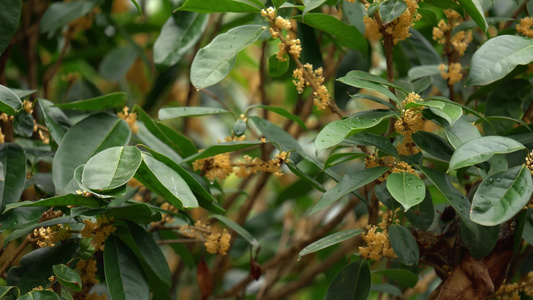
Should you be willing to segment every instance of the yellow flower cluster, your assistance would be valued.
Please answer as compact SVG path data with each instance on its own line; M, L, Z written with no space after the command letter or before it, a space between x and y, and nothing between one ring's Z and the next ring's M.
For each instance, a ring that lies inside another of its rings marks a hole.
M108 236L112 234L116 229L112 224L113 220L112 218L108 219L104 214L97 219L97 222L93 222L87 219L84 222L85 226L80 232L81 236L85 238L92 238L91 244L95 247L96 251L104 251L104 243Z
M392 168L392 173L401 173L406 172L404 173L409 173L418 177L420 177L419 176L412 167L412 166L405 162L402 161L395 164L393 170Z
M69 229L70 229L68 225L64 226L61 224L56 225L49 227L42 227L34 229L33 234L32 232L32 237L37 245L42 248L47 247L53 247L56 243L60 241L67 240L70 236Z
M83 190L76 190L76 192L77 194L82 196L85 197L91 197L92 195L93 194L85 190L81 191Z
M129 113L129 108L125 106L122 111L122 112L117 113L117 116L120 118L125 120L130 128L130 129L134 134L138 133L138 126L136 123L137 118L137 114L135 113Z
M388 24L386 29L387 33L392 35L394 38L394 45L398 42L406 39L410 37L409 28L414 25L414 22L421 19L421 15L417 13L418 5L417 0L405 0L407 7L406 11L397 18Z
M453 85L458 82L463 78L462 69L462 67L460 63L450 63L447 69L444 63L439 65L439 69L441 73L442 78L446 79L450 85Z
M376 232L377 227L373 225L368 225L367 227L368 231L364 234L362 236L367 245L366 247L359 247L359 251L362 256L366 259L371 259L375 261L379 261L383 257L394 258L398 258L391 247L389 239L387 229L380 232Z
M207 251L212 254L226 255L230 245L231 236L225 228L222 232L214 232L210 226L206 224L199 220L197 220L194 226L185 225L180 228L180 233L185 236L196 240L203 241Z
M96 260L92 259L84 260L80 260L76 265L76 269L80 271L81 278L84 286L86 283L95 285L98 281L96 278L97 267L96 264Z
M298 68L293 71L293 77L297 80L293 80L299 94L303 92L305 86L312 86L315 90L313 94L314 96L314 104L319 110L323 110L327 108L330 100L330 95L328 90L323 84L325 80L323 76L323 70L321 67L314 70L312 64L306 63L302 68ZM309 80L307 80L305 75L308 75Z
M424 122L422 118L421 109L420 107L415 107L411 108L402 110L402 118L397 120L394 125L395 131L400 134L404 136L402 142L397 145L397 149L400 155L410 155L418 153L419 151L414 145L412 138L412 134L423 128ZM415 93L411 92L406 98L403 102L404 106L411 102L421 101L421 99L419 95Z
M300 58L301 47L301 43L299 39L290 39L289 34L283 37L282 32L283 29L290 30L292 26L289 20L284 19L280 16L276 16L276 12L274 8L270 7L261 11L261 15L268 20L270 26L269 31L272 37L275 39L279 38L278 49L276 56L279 61L284 61L288 60L284 57L287 52L294 56L296 58Z
M533 24L533 18L531 17L525 17L520 20L520 24L517 24L516 27L517 32L527 37L532 38L533 38L533 28L532 30Z
M364 160L366 169L372 168L374 167L383 166L391 168L395 165L396 161L394 157L390 156L386 156L381 158L378 158L375 153L372 153L369 157L365 157ZM387 171L377 179L380 183L381 182L385 181L390 173L390 171Z
M176 213L178 212L178 209L174 206L168 202L165 202L161 204L160 208L162 209ZM174 218L172 214L164 214L162 217L162 222L168 223L172 223L174 220Z
M26 112L26 113L31 114L33 111L33 104L32 102L28 100L24 100L22 104L23 104L23 107Z
M525 159L526 163L526 167L530 170L532 175L533 175L533 149L526 157Z
M211 181L215 179L215 178L224 179L233 173L237 176L242 178L258 172L269 172L278 177L282 176L281 165L284 163L288 162L289 153L281 152L272 159L264 162L261 158L252 158L246 154L244 157L244 161L240 161L236 163L232 163L230 153L225 153L206 158L199 159L193 162L193 169L197 171L201 170L204 175Z
M364 16L363 21L365 25L365 30L364 37L372 41L376 41L380 39L381 39L382 34L381 36L380 28L378 22L374 19L368 16Z
M508 300L517 300L521 299L519 292L523 292L526 296L533 296L533 272L529 272L526 279L519 283L505 284L501 285L497 292L494 294L498 295L497 299Z

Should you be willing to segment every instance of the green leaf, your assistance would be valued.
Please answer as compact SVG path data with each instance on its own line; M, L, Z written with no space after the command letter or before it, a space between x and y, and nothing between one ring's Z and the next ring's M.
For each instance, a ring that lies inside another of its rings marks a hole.
M497 225L507 221L516 215L528 202L533 191L533 184L530 172L525 165L514 167L503 172L497 173L490 176L483 180L475 194L472 202L471 217L472 221L482 225L488 226Z
M124 147L114 147L106 149L98 153L89 159L84 167L81 180L82 184L92 190L100 190L102 191L114 189L126 184L133 177L141 163L142 157L141 151L131 145Z
M16 286L20 289L21 294L25 294L37 286L46 286L51 282L47 279L53 274L52 266L59 264L65 264L69 262L75 254L78 248L77 244L69 241L70 242L63 242L59 245L52 247L39 248L30 252L22 257L18 266L10 268L7 277L7 285Z
M456 150L452 156L448 170L448 172L461 168L478 164L489 159L496 154L502 154L511 153L525 148L522 144L510 138L498 136L486 136L465 142Z
M160 161L178 173L187 183L191 190L195 192L198 196L199 205L204 208L214 213L220 214L226 212L218 205L217 201L204 186L203 186L186 170L178 164L167 157L151 149L147 148L147 149L154 158Z
M95 196L102 198L112 198L121 197L125 195L126 191L126 185L120 186L114 189L104 190L93 190L86 186L82 182L82 177L85 165L85 163L76 168L74 172L74 179L77 184L79 189L90 192ZM78 191L76 189L76 194Z
M413 140L421 149L437 158L445 161L449 161L454 151L448 142L441 137L433 133L425 131L418 131L411 136Z
M122 92L117 92L89 99L59 104L55 104L54 106L62 109L83 110L104 110L116 107L122 107L126 104L127 98L127 94Z
M336 79L339 81L348 85L359 88L371 89L380 93L395 101L399 106L400 103L396 95L391 92L385 85L386 80L371 74L365 74L365 72L359 71L350 71L346 76ZM390 83L386 86L392 86Z
M60 300L60 298L55 292L48 290L34 290L36 291L31 291L28 293L16 299L19 300Z
M354 114L344 119L328 123L319 133L316 138L315 143L316 150L319 154L323 150L341 143L346 137L353 135L366 129L371 128L377 125L386 118L397 115L396 112L389 110L377 110L375 111L365 111Z
M398 153L394 145L393 146L389 139L383 136L363 131L354 135L349 137L350 138L345 139L343 143L348 143L356 146L360 145L376 147L379 150L389 155L394 157L398 157Z
M40 21L39 29L41 33L45 33L57 30L68 24L69 22L85 15L89 13L95 6L97 4L96 1L92 1L88 0L88 1L57 2L52 3L45 12L42 17Z
M22 102L18 96L12 91L8 88L0 84L0 111L7 114L8 115L15 115L21 108L22 110Z
M367 157L367 155L363 153L346 153L342 152L340 153L336 153L329 156L324 164L323 170L324 169L326 169L330 167L347 161L354 160L361 157Z
M334 41L341 46L360 51L366 55L368 51L366 39L364 37L355 26L348 25L331 15L319 13L307 13L302 22L307 25L327 33L334 37ZM295 16L296 19L300 20L301 16Z
M198 207L198 201L185 181L175 170L146 153L142 153L142 162L137 171L135 178L145 185L149 189L163 197L173 205L178 208L191 208Z
M415 239L409 230L404 227L400 225L391 225L388 231L390 242L393 249L396 254L401 262L406 265L414 265L418 263L419 256L419 252L418 245Z
M491 253L497 243L500 230L500 226L493 226L491 227L476 225L477 229L477 233L468 228L467 225L461 222L460 229L461 234L461 238L463 242L471 254L475 259L479 260Z
M464 17L464 11L462 7L459 4L452 0L428 0L424 1L434 6L444 9L452 9L459 13L460 15Z
M287 54L284 55L285 61L280 61L275 54L271 56L270 56L268 60L268 75L272 77L279 77L283 75L288 71L289 67L290 64L289 59Z
M483 32L487 32L488 26L482 6L479 0L458 0L459 3L472 18L478 25L481 29Z
M21 0L5 0L0 2L0 20L2 20L2 26L0 26L0 55L3 53L10 43L11 39L15 33L18 27L21 13Z
M304 0L302 1L305 6L305 8L302 13L302 19L306 17L304 16L309 12L317 8L323 4L327 0Z
M342 242L353 237L358 235L364 231L360 229L353 229L351 230L347 230L335 233L327 236L308 245L303 249L300 252L298 256L298 260L300 260L302 256L315 252L334 245Z
M314 206L309 214L309 216L323 209L339 199L343 196L373 181L379 177L389 169L385 167L376 167L374 168L366 169L361 171L357 171L346 175L341 179L335 187L331 189L324 193L318 202Z
M4 300L5 299L15 299L15 296L17 299L20 295L20 290L15 286L0 286L0 299ZM9 296L14 297L12 298L8 298Z
M446 136L452 147L456 149L466 142L471 140L476 139L481 137L479 130L473 125L463 116L456 121L453 125L448 124L444 127Z
M138 50L135 45L127 44L126 45L113 48L104 56L99 66L98 70L101 75L105 78L112 81L118 81L124 78L127 72L131 67L134 62L137 58L138 54Z
M402 172L400 173L393 173L388 176L386 182L387 188L393 197L395 199L401 204L402 204L406 212L410 208L420 203L424 200L426 192L425 184L421 179L414 175L406 172Z
M140 265L134 254L122 241L111 235L106 241L104 252L104 267L106 283L113 300L141 299L149 299L150 295L148 282Z
M141 17L142 18L143 18L143 14L142 9L138 2L136 1L138 0L131 0L131 1L134 5L139 13L139 14Z
M258 6L245 0L226 0L222 1L218 0L186 0L184 4L178 10L193 11L201 13L228 12L259 12L261 8Z
M146 224L150 222L157 221L161 220L161 215L157 213L154 214L150 207L144 203L127 203L123 205L110 208L100 209L96 209L90 210L93 212L84 212L83 215L97 215L106 214L107 216L116 220L127 220L141 224Z
M281 107L272 106L266 105L253 105L248 107L248 109L256 108L262 108L273 112L297 123L302 129L307 130L307 128L304 122L297 116L293 114L285 109Z
M147 275L150 286L153 291L157 286L161 289L159 292L167 293L172 283L171 272L164 254L150 233L140 226L131 222L127 222L128 230L134 244L128 245L132 251L136 254L137 258L141 264ZM155 278L159 282L154 282Z
M76 168L85 163L93 156L97 153L105 149L116 146L123 146L128 143L131 133L127 123L123 120L115 116L106 114L95 114L84 119L69 129L63 138L53 159L53 181L56 188L56 194L63 195L76 191L78 187L73 175Z
M65 264L59 264L52 267L55 275L60 283L64 286L72 289L75 291L81 291L82 285L82 281L79 274Z
M372 284L370 291L388 294L401 298L403 294L401 289L391 284L385 283L380 283L376 284Z
M419 277L411 271L406 269L397 269L391 268L389 269L385 269L374 271L373 270L372 274L376 274L384 276L388 278L396 281L402 287L409 287L413 288L417 283L419 281Z
M370 267L366 261L359 260L348 265L341 270L335 277L328 288L325 300L366 300L369 296L371 284L371 280Z
M524 65L533 61L533 39L510 35L502 35L493 38L484 43L472 56L470 73L467 85L487 85L495 81L504 77L508 74L518 65Z
M440 75L439 65L438 64L434 64L432 65L428 65L416 66L409 69L408 73L409 79L414 80L429 76L438 75Z
M85 197L80 195L72 194L68 194L66 195L53 197L39 200L35 201L25 201L9 204L6 207L5 212L16 208L23 207L37 207L60 206L71 206L96 207L100 207L100 202L96 199L89 197Z
M463 112L461 107L459 106L448 103L444 103L444 107L442 109L431 107L430 108L431 111L436 115L445 119L448 123L452 125L461 117Z
M14 203L18 201L24 189L26 178L26 157L24 151L21 146L15 143L2 143L0 146L0 163L3 165L2 176L5 179L0 181L0 212L3 212L6 205Z
M71 122L61 109L54 107L52 102L44 99L38 99L37 101L42 112L43 118L50 134L51 138L59 145L68 128L72 126Z
M154 62L160 72L178 63L181 59L200 39L208 21L208 15L192 12L185 12L177 12L175 16L171 16L162 27L161 32L154 45Z
M242 237L251 245L259 248L259 244L257 240L245 229L237 223L230 219L221 215L214 215L210 218L214 218L225 224Z
M231 142L224 142L215 144L196 154L188 157L179 163L185 163L192 162L199 159L214 156L222 153L231 152L242 149L247 148L254 146L260 145L263 143L260 141L235 141Z
M28 113L24 110L22 110L14 116L14 119L12 124L14 133L21 136L26 137L31 137L33 133L34 125L35 127L33 115Z
M175 118L212 115L218 114L231 113L231 112L224 109L212 107L166 107L168 108L163 108L159 110L158 117L159 120L163 120Z
M220 34L216 37L206 46L198 51L191 65L191 83L199 90L216 84L226 77L234 65L237 54L242 50L256 41L267 28L261 25L242 25L237 27L232 28L228 32ZM203 3L210 2L202 0Z
M383 23L389 23L400 16L407 8L407 4L402 0L388 0L383 3L379 8L379 12L381 16Z

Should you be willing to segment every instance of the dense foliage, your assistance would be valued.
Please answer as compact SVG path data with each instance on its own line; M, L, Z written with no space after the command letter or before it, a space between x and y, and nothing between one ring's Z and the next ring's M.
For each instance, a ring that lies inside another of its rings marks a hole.
M0 299L322 299L516 299L533 295L533 179L533 101L531 67L533 48L533 2L526 0L502 1L478 0L149 0L79 0L75 1L1 0L0 7L0 211L2 246L0 261Z

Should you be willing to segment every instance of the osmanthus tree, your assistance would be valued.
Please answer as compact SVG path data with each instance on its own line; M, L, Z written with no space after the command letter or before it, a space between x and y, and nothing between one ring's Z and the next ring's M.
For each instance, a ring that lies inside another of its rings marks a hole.
M533 104L530 65L533 60L533 1L447 0L386 0L382 1L302 0L237 0L83 1L1 0L0 5L0 203L2 242L0 262L0 299L320 299L456 299L517 298L533 295L532 251L533 235L532 197L533 147Z

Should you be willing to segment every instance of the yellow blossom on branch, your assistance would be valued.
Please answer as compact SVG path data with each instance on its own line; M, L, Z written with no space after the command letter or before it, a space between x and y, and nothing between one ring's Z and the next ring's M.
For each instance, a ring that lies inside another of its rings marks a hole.
M460 81L463 77L462 71L462 67L460 63L450 63L448 67L448 70L446 70L446 66L443 64L439 64L439 69L441 73L442 78L446 79L450 85L453 85Z
M117 116L120 118L125 120L133 133L138 133L138 126L136 123L137 118L137 114L135 113L129 113L129 109L128 107L124 107L122 111L122 112L117 113Z
M525 17L521 19L519 24L516 25L516 28L517 32L527 37L532 38L533 38L533 18L531 17Z
M85 238L90 238L92 239L91 243L97 251L104 251L104 243L108 236L112 234L116 229L112 224L113 220L112 218L108 219L104 214L97 219L97 223L87 219L83 221L85 225L83 229L80 232L81 236Z
M367 245L366 247L359 247L359 251L361 255L366 259L371 259L377 261L381 260L382 257L397 258L395 253L391 246L387 230L384 230L380 232L377 232L377 227L373 225L368 225L367 227L368 231L362 235L363 239Z

